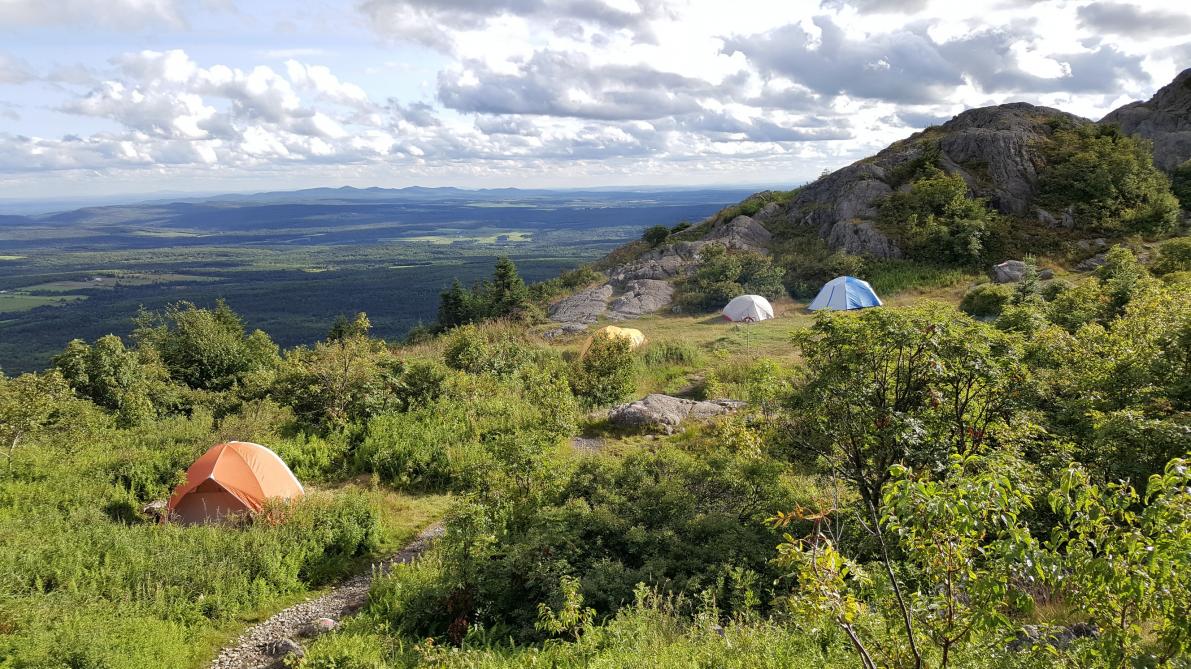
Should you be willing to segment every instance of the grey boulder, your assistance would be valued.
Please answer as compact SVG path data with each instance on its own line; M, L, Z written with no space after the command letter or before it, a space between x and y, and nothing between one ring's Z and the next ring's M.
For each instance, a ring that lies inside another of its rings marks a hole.
M682 423L687 420L702 420L738 410L744 406L744 402L731 400L698 401L674 397L662 394L651 394L640 400L614 407L609 412L609 420L614 426L627 429L659 432L670 434Z
M1008 260L993 266L993 276L994 282L1000 284L1020 282L1024 275L1026 267L1026 263L1018 260Z

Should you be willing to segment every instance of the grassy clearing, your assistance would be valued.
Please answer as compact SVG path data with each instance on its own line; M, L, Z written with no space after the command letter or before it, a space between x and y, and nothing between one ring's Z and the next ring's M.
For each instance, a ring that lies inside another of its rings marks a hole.
M88 299L85 295L74 295L35 296L22 293L6 293L0 295L0 313L7 313L22 312L49 305L58 305Z

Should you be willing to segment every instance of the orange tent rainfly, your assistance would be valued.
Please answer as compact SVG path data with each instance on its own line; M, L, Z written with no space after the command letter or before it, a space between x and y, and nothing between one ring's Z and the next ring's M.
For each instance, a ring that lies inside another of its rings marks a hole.
M230 514L255 513L261 510L266 500L272 498L290 499L302 496L305 490L288 467L272 450L257 444L245 442L229 442L214 446L201 456L187 471L187 481L176 489L168 503L169 517L176 517L185 524L212 522Z

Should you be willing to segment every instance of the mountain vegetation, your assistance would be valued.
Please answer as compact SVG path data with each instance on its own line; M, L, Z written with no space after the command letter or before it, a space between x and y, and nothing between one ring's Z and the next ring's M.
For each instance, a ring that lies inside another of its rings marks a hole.
M507 256L469 287L457 282L441 294L437 322L400 342L377 337L368 314L325 318L317 343L282 347L223 302L179 302L133 314L130 334L75 339L44 369L0 378L0 667L198 667L245 624L363 568L434 519L445 531L421 559L375 575L365 607L284 661L306 669L417 667L856 667L997 669L1191 667L1191 243L1175 192L1183 175L1157 169L1143 139L1029 104L971 111L796 191L761 193L689 227L654 229L597 263L545 281L526 281ZM166 497L198 454L227 438L266 443L308 484L306 497L221 525L158 523L145 505ZM806 315L801 303L822 279L844 272L868 277L887 302L880 308ZM563 300L590 304L645 331L649 342L636 350L624 339L545 322ZM773 297L780 317L748 326L725 324L710 312L741 291ZM628 400L664 392L690 413L648 425L614 420ZM999 284L980 277L996 263Z

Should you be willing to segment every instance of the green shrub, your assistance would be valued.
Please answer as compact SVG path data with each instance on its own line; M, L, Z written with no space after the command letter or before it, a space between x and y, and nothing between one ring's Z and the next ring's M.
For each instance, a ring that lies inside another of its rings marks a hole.
M472 374L493 374L499 376L511 375L522 366L535 362L541 362L544 353L519 340L507 329L486 328L481 329L472 324L455 329L449 337L444 352L444 359L448 367Z
M991 283L976 285L968 290L960 302L959 308L970 315L980 318L997 317L1013 297L1014 291L1013 286Z
M1177 223L1179 206L1166 176L1154 166L1149 142L1124 135L1116 126L1085 125L1057 129L1043 147L1046 164L1039 172L1037 204L1053 212L1071 211L1079 229L1108 233L1130 233L1159 234L1171 231Z
M451 433L458 428L454 421L444 420L441 412L429 407L425 410L402 414L386 414L375 417L368 422L365 434L356 454L358 466L375 473L385 481L402 489L425 490L447 490L456 480L448 450L451 445L458 442L458 436Z
M1072 283L1064 279L1055 278L1046 282L1041 286L1040 294L1044 301L1048 302L1052 302L1061 294L1072 288Z
M708 310L720 308L730 300L741 294L758 294L774 300L785 292L782 282L784 270L774 265L770 256L744 251L730 251L720 244L709 244L700 251L701 262L695 272L678 286L676 301L686 308L694 310Z
M645 230L642 235L641 239L647 243L652 247L656 247L666 241L669 237L671 233L670 229L664 225L655 225Z
M1180 272L1191 271L1191 236L1173 239L1162 245L1159 249L1157 258L1151 266L1151 270L1158 275L1162 275L1174 272Z
M385 643L376 635L342 633L324 636L316 641L297 665L298 669L387 669L390 665L385 662Z
M1174 168L1171 174L1171 190L1173 194L1178 200L1183 209L1191 211L1191 159Z
M291 437L265 442L290 468L300 481L329 481L351 473L346 459L350 446L346 434L339 432L333 432L323 436L303 432Z
M606 406L626 399L635 389L636 368L628 340L609 336L601 332L594 336L585 354L573 365L570 381L574 395L593 407Z
M968 264L979 264L1004 254L1007 234L1004 220L988 209L984 201L970 197L967 184L959 175L948 174L931 165L906 191L895 191L880 204L879 221L882 230L893 236L899 247L912 259Z

